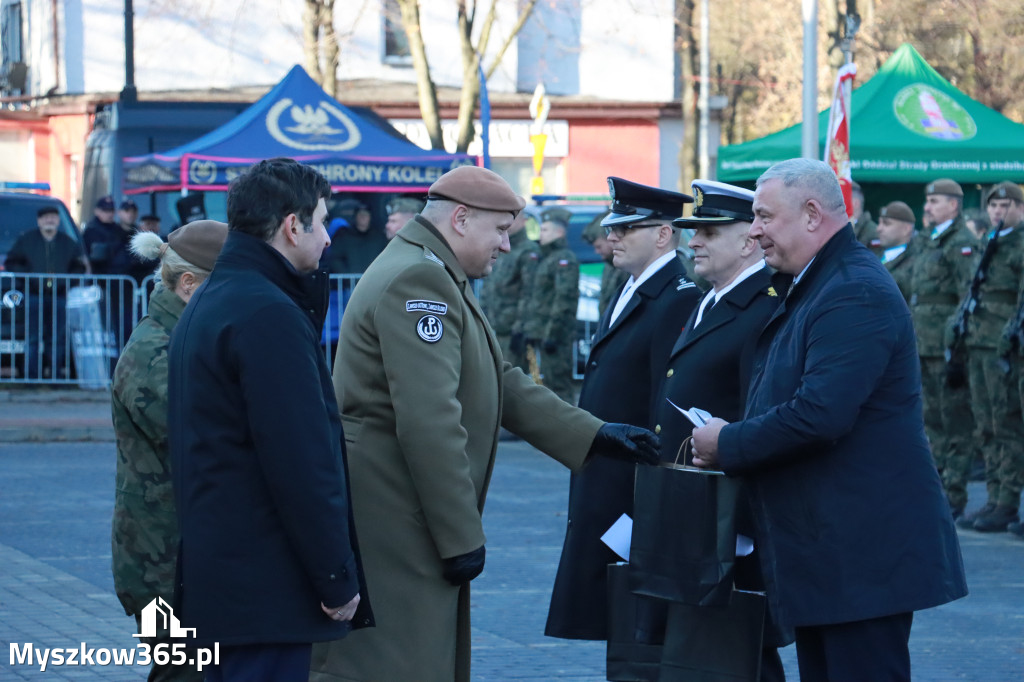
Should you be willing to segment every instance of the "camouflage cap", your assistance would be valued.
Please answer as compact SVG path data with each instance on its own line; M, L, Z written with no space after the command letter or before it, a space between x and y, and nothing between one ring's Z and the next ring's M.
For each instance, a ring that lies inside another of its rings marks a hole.
M388 214L402 213L415 214L419 213L422 209L425 202L419 199L404 197L400 197L393 200L388 204L387 209Z
M540 216L541 222L553 222L558 224L567 229L573 213L563 208L553 207L542 211Z
M606 229L600 225L606 214L602 213L595 217L581 232L581 238L588 243L593 244L597 239L606 237Z
M926 196L935 194L946 195L961 198L965 195L960 185L952 179L945 178L934 181L928 184L925 189Z
M880 219L886 218L911 223L916 223L915 215L909 205L901 201L893 201L882 208L879 214Z
M993 186L988 192L985 198L985 204L994 199L1010 199L1016 203L1024 203L1024 194L1019 185L1009 181L1004 181Z
M461 166L445 173L429 187L427 200L447 199L468 206L491 211L510 212L515 215L526 206L525 199L515 193L509 184L499 175L490 170L476 166Z
M226 223L210 220L197 220L189 223L172 231L168 237L168 246L186 261L211 272L228 235L228 227Z

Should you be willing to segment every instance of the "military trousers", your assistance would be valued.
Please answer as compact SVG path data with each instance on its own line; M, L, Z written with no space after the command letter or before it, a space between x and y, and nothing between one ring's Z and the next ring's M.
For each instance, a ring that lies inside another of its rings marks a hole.
M1022 417L1019 381L1019 359L1011 359L1009 366L1000 367L995 349L969 348L969 358L972 394L972 401L976 407L984 405L975 411L976 422L982 416L988 419L988 429L991 434L991 443L983 449L985 465L985 476L988 501L996 505L1017 507L1020 503L1021 491L1024 486L1024 421ZM981 384L980 390L975 391L975 383ZM976 423L976 434L980 430Z
M935 463L938 468L951 508L962 509L967 503L967 484L973 459L977 451L973 441L973 415L970 404L970 392L967 386L954 389L947 386L945 362L942 357L921 357L922 388L925 426Z
M543 378L542 384L555 393L561 398L572 405L576 405L576 388L573 381L573 341L568 339L559 344L554 353L548 353L541 350L538 354L540 361L540 371Z
M529 370L525 352L515 353L511 347L511 334L496 334L503 357L503 359L520 368L525 372L529 374Z

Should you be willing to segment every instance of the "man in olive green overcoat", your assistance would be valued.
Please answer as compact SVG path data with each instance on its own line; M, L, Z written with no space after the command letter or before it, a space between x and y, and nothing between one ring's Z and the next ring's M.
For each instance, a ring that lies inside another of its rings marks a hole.
M342 321L333 379L346 437L354 511L369 592L373 592L376 627L314 649L311 680L451 682L470 680L469 582L483 570L485 551L481 516L502 425L575 471L594 454L656 462L655 435L641 428L605 423L565 402L506 362L468 281L489 274L499 254L509 252L508 228L525 203L498 174L468 165L448 172L432 185L423 212L405 225L364 275L351 298Z

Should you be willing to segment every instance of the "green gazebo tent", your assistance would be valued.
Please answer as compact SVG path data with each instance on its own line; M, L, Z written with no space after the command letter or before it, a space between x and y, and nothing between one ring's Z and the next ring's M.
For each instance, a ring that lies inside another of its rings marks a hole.
M850 144L852 178L861 183L925 183L940 177L952 178L963 184L986 184L1006 180L1024 183L1024 125L1016 123L962 93L936 72L909 43L899 47L872 78L852 92ZM754 181L772 163L801 155L801 128L799 124L759 139L719 148L717 178L723 182L745 183ZM823 149L830 110L819 113L819 149Z

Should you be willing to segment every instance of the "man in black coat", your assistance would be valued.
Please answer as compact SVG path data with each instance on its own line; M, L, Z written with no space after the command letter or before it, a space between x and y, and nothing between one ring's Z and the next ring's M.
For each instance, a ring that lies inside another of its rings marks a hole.
M877 257L856 241L835 172L820 160L794 159L774 165L757 180L751 236L759 240L769 266L795 279L758 338L744 419L730 424L718 417L694 431L695 464L742 477L747 485L770 608L777 624L794 627L801 680L910 680L909 636L914 612L963 597L967 592L961 556L949 506L929 451L922 418L920 367L911 317L899 289Z
M699 290L687 278L677 251L681 232L670 223L692 199L688 195L636 184L613 176L608 179L613 209L601 222L613 251L614 266L631 274L600 320L586 368L578 405L603 420L650 428L653 424L652 404L665 370L669 350L699 298ZM622 514L632 515L634 464L605 458L591 462L585 469L571 475L567 531L551 601L545 634L554 637L596 640L607 639L607 565L620 559L599 539Z
M673 221L677 227L695 229L688 245L693 250L696 273L710 283L711 288L691 315L671 352L656 408L657 430L662 437L662 460L674 460L693 429L690 421L672 405L685 409L696 407L728 421L735 421L742 417L749 379L754 341L781 300L771 285L772 271L766 266L759 243L749 235L753 214L752 205L754 193L744 188L698 179L692 183L695 204L692 216ZM760 678L764 682L786 679L777 647L790 643L793 639L783 631L769 628L765 634ZM737 558L735 582L738 589L764 591L758 568L755 543L755 555ZM740 533L753 534L743 508L737 523Z
M66 295L68 283L67 279L41 278L25 278L24 287L27 313L25 324L27 340L26 363L26 375L31 378L48 376L67 378L66 352ZM5 269L11 272L46 274L85 274L86 268L82 247L72 238L60 230L60 216L56 205L46 205L37 211L37 226L20 235L6 256ZM43 356L38 354L42 344Z
M312 642L340 639L352 628L372 626L352 519L342 428L331 378L319 341L328 299L328 273L316 267L330 241L323 225L331 186L320 174L287 158L261 162L230 186L227 204L230 233L211 276L197 291L172 334L169 352L169 435L181 539L176 607L185 627L195 628L197 644L220 643L220 665L211 673L215 679L306 680L308 675Z

